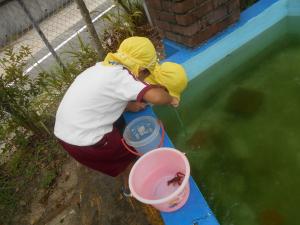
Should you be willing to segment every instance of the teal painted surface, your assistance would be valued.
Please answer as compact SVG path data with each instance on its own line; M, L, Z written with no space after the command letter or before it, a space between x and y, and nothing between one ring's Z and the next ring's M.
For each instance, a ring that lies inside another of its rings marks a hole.
M287 8L288 6L288 15L291 16L300 16L300 1L298 0L289 0L288 3Z
M300 22L299 18L291 17L281 21L219 62L192 81L182 98L182 104L178 110L184 127L188 134L186 135L182 126L177 122L175 113L170 109L157 109L157 114L163 121L169 134L176 147L187 153L192 167L192 174L221 225L260 225L264 224L297 225L299 220L298 209L300 198L298 173L300 174L299 154L300 112L300 82L300 35L298 26Z
M188 60L182 64L185 68L187 72L190 80L194 78L206 70L214 64L254 38L273 25L278 22L286 16L288 12L287 9L287 0L282 0L275 2L268 8L254 18L246 22L243 26L231 33L227 35L220 40L212 46L204 51ZM254 5L254 6L261 3L259 2Z

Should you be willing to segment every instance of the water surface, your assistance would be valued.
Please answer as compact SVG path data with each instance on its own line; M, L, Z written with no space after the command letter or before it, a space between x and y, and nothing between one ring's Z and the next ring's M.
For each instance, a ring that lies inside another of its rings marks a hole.
M175 146L179 149L187 153L192 169L192 174L220 223L226 225L300 225L299 211L300 207L300 61L300 18L289 18L282 21L245 46L227 57L215 66L199 76L191 82L182 99L178 112L182 121L178 121L178 116L172 109L160 108L156 109L158 115L164 122L167 131ZM187 130L182 129L183 124Z

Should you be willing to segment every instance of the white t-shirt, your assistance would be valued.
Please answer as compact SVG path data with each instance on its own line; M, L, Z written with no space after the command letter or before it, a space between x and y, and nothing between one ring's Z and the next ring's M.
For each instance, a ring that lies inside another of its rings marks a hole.
M121 115L124 111L128 102L132 100L141 101L142 96L149 87L142 82L137 80L125 69L121 65L105 66L98 62L96 65L87 69L78 76L71 85L65 94L60 104L56 115L56 119L54 131L55 136L67 143L79 146L85 146L92 145L100 141L105 134L111 132L113 128L113 124Z

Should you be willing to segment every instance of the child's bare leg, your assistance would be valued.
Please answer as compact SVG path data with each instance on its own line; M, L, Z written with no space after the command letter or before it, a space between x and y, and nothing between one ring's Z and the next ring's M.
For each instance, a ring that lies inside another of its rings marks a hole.
M134 162L132 162L120 176L121 176L122 185L122 189L123 193L125 196L130 195L129 184L129 174L134 164Z
M134 164L134 162L132 162L121 175L121 178L124 186L127 188L129 187L128 181L130 172Z

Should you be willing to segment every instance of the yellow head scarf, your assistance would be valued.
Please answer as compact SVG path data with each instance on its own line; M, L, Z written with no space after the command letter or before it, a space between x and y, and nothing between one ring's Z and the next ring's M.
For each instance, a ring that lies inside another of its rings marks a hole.
M155 49L153 45L149 39L144 37L139 37L131 37L124 40L119 47L116 53L109 53L104 60L104 65L109 65L113 62L120 63L126 67L137 77L139 72L141 68L146 68L152 73L153 73L157 61L157 57Z
M157 65L153 74L152 74L145 79L145 81L151 84L158 84L163 86L167 88L169 92L170 95L179 99L180 99L180 95L185 88L186 88L188 81L188 79L185 71L183 67L179 64L174 63L170 62L166 62L159 65L158 63Z

